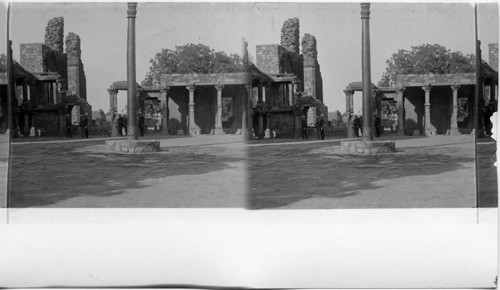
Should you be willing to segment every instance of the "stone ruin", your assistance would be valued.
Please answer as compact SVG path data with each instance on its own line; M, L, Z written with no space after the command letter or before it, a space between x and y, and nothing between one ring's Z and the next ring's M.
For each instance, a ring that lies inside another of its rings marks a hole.
M63 53L64 26L64 21L63 17L57 17L48 21L46 28L45 37L45 44L54 51L61 53Z
M299 49L300 45L299 24L299 18L292 18L285 21L282 28L281 33L281 46L287 50L294 53L299 54L301 50Z
M306 33L303 37L301 42L302 48L302 54L306 60L307 57L308 58L314 60L318 59L317 58L317 47L316 38L310 34Z
M70 32L66 37L65 41L66 49L66 53L68 57L75 57L79 59L81 55L80 38L77 34Z

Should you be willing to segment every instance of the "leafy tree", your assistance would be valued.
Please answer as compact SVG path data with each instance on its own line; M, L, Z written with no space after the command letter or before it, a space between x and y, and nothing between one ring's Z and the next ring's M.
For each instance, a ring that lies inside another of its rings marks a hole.
M151 66L142 84L143 86L159 85L161 74L182 74L197 73L201 74L216 73L224 73L239 72L243 70L241 57L236 54L227 55L226 53L221 51L217 52L205 45L201 44L188 44L181 46L176 46L175 50L165 49L158 53L150 61Z
M0 73L6 73L7 69L7 59L6 54L0 54Z
M464 55L460 52L453 52L445 47L437 44L432 45L428 44L424 44L419 46L413 46L410 51L402 49L393 54L386 62L387 68L378 84L379 87L391 86L395 85L397 74L425 74L429 73L438 74L471 73L475 71L475 60L473 54Z

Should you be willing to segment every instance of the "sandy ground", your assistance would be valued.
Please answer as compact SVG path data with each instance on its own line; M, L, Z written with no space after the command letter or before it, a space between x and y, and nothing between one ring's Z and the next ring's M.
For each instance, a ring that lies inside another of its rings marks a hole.
M103 140L68 140L37 143L14 143L12 150L12 170L10 200L11 207L245 207L245 157L244 144L240 136L227 135L222 136L183 138L166 138L160 140L161 152L145 154L127 154L105 153L92 149L105 144Z
M496 207L498 202L496 170L493 164L496 160L496 143L491 139L482 139L477 142L479 194L476 200L474 141L473 136L401 137L385 137L385 139L396 139L398 153L386 155L348 155L338 152L340 140L262 140L245 144L241 137L233 135L215 136L202 135L197 137L151 136L146 138L161 140L162 152L134 155L99 152L107 138L61 140L56 138L13 140L12 150L10 207L149 207L246 207L251 209L314 208L422 208L449 207ZM3 154L1 165L6 168L7 154ZM6 153L4 143L0 142L0 153Z
M322 208L416 208L455 207L476 207L474 137L466 135L455 136L417 137L390 137L382 139L396 139L397 153L385 155L350 155L339 152L339 141L335 140L250 144L249 149L249 182L250 190L248 204L251 209L275 209L288 208L299 209ZM482 187L490 198L490 202L483 202L482 206L497 206L492 196L496 196L496 171L492 165L494 161L494 141L480 145L483 153L479 163L487 169L480 171L480 176L488 176L487 185Z

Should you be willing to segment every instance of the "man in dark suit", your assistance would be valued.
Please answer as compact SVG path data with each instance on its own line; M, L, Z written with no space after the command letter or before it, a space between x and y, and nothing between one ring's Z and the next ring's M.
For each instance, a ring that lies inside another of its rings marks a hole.
M66 115L65 122L66 128L66 132L67 138L72 138L72 121L71 116L69 113Z
M305 115L302 115L301 120L301 125L302 137L303 141L304 139L308 139L307 134L307 119Z

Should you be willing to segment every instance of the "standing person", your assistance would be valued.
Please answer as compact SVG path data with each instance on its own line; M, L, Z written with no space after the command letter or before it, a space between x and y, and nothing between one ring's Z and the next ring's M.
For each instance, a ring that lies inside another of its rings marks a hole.
M375 117L374 121L374 125L376 134L376 137L380 137L381 131L381 118L379 114L378 113Z
M120 114L119 113L117 122L118 126L118 131L120 136L124 136L123 135L124 119L122 115Z
M485 107L484 118L483 122L484 122L485 135L489 137L492 135L492 130L493 124L490 119L494 112L494 108L491 102L490 103L489 105Z
M66 128L66 132L67 138L72 138L72 124L71 115L68 113L66 116L65 120Z
M258 134L259 120L258 110L255 107L253 110L252 123L252 127L254 135L254 138L258 138Z
M84 138L85 137L84 126L84 115L82 115L84 114L80 115L79 126L80 124L81 134L81 138Z
M89 133L88 132L88 126L89 122L88 113L85 113L83 118L82 125L82 129L84 130L84 134L85 138L88 138Z
M357 137L359 137L359 133L360 125L361 122L359 117L356 114L354 117L353 125L356 138Z
M125 131L125 135L126 137L128 133L127 128L128 122L127 115L124 115L123 122L123 126Z
M321 138L321 140L324 140L324 125L325 121L324 118L324 114L321 114L319 120L319 127L320 131L319 133L321 134L319 134Z
M144 131L145 119L143 114L140 114L138 121L139 128L140 132L140 136L144 136Z
M317 134L317 139L325 140L324 139L324 120L323 115L321 115L316 117L316 124L315 122Z
M303 141L304 139L308 139L307 134L307 119L305 115L302 115L301 120L301 127L302 137Z
M360 123L359 127L361 134L362 137L363 135L363 116L360 116Z

